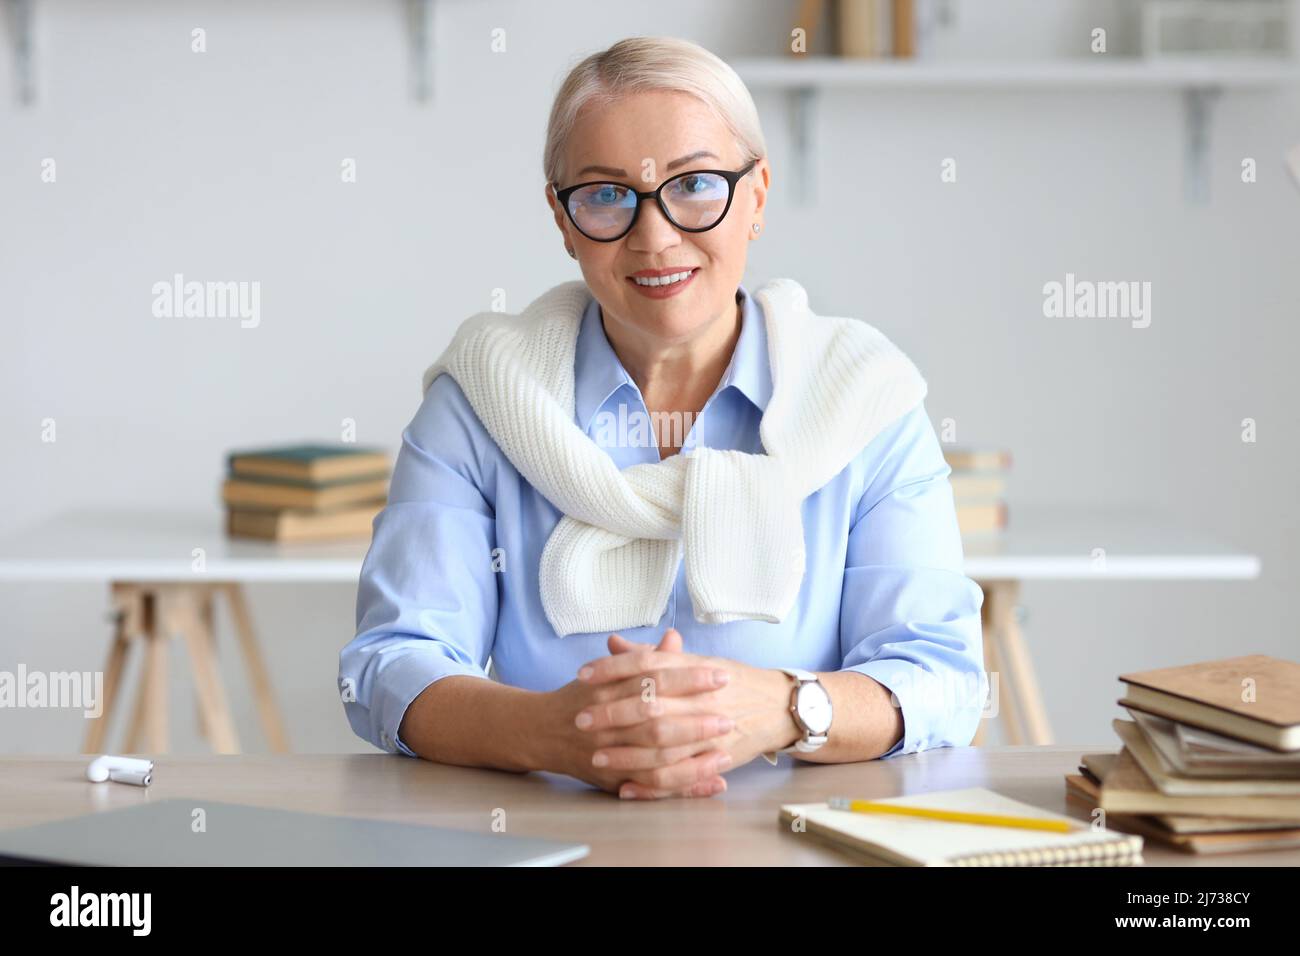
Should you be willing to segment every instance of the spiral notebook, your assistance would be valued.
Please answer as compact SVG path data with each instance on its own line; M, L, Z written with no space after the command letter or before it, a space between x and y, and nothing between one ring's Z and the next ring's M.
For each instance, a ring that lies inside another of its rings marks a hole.
M782 805L779 818L797 834L801 825L808 834L861 856L878 865L925 866L1124 866L1141 864L1142 837L1094 827L1088 823L1028 805L981 787L905 795L878 801L916 807L1068 821L1079 829L1066 833L949 822L887 814L872 814L830 809L826 803Z

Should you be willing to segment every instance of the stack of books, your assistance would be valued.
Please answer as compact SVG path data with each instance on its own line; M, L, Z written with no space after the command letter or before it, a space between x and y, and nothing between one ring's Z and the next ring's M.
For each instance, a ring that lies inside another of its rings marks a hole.
M386 502L391 461L383 451L346 445L300 445L231 453L228 457L228 474L222 486L222 498L227 508L227 531L230 536L280 541L326 540L369 537L374 519Z
M1010 452L997 450L952 449L944 451L944 456L952 471L950 477L960 530L963 536L993 535L1005 529L1008 519L1006 500L1006 476L1011 464Z
M1117 754L1086 754L1078 775L1066 775L1067 797L1088 809L1103 808L1107 827L1137 834L1185 852L1206 854L1300 847L1300 664L1260 654L1120 676L1127 689L1120 703L1134 719L1113 721L1124 748Z

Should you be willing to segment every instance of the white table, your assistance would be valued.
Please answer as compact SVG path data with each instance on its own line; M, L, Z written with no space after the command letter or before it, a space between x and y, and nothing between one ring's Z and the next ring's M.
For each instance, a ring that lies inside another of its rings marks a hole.
M202 723L217 752L238 752L212 650L212 600L220 594L229 601L264 727L274 751L288 750L282 720L275 705L240 585L247 582L357 582L367 542L287 546L226 538L219 513L69 512L0 539L0 581L103 581L110 585L118 623L105 672L105 715L92 723L86 739L86 752L102 751L103 732L130 643L143 639L147 666L126 750L147 731L153 753L166 751L165 673L167 636L184 638L194 667ZM1035 671L1017 617L1020 582L1027 580L1248 580L1259 576L1259 558L1213 541L1147 513L1051 508L1015 507L1009 530L997 537L967 539L965 572L984 589L985 668L998 676L999 718L1011 744L1050 744L1052 737Z
M1176 580L1249 580L1257 577L1261 568L1258 557L1237 550L1145 511L1012 506L1008 530L996 536L974 537L964 540L965 572L984 589L984 634L986 671L998 675L999 718L1011 744L1051 744L1053 740L1037 678L1020 626L1019 591L1021 581ZM975 743L982 743L987 721L981 721Z
M116 626L104 670L104 703L101 716L90 720L83 748L86 753L103 752L105 735L131 647L138 644L145 663L124 751L160 754L168 750L167 661L170 638L185 642L194 677L200 726L217 753L239 753L240 747L217 665L212 624L214 603L218 596L227 600L248 671L262 728L273 752L289 752L287 732L258 643L242 585L248 582L338 582L356 585L367 542L291 546L227 538L220 514L125 511L68 512L0 539L0 582L104 582L109 585Z

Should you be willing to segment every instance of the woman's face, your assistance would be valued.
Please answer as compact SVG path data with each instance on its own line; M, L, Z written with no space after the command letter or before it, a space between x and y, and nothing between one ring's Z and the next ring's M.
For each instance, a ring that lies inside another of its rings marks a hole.
M574 226L547 187L547 197L566 244L574 250L586 282L601 305L607 322L617 322L633 334L668 344L689 341L716 320L734 314L734 296L744 274L748 242L757 236L752 225L761 223L769 176L767 161L763 158L736 186L732 204L724 219L709 231L694 234L676 229L653 200L643 202L633 228L622 238L608 243L588 239ZM642 192L653 190L665 180L683 172L705 169L739 170L745 163L730 131L700 100L688 94L666 90L625 95L614 103L583 109L569 138L558 188L599 179L623 184ZM665 289L642 289L632 281L634 272L667 269L693 272L689 280Z

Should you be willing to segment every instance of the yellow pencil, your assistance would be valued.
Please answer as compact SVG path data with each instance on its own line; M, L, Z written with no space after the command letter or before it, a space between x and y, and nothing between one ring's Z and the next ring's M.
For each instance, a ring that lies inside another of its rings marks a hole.
M864 813L880 813L913 816L941 821L1059 832L1070 832L1077 829L1071 822L980 813L974 813L907 806L833 796L827 803L833 809Z

